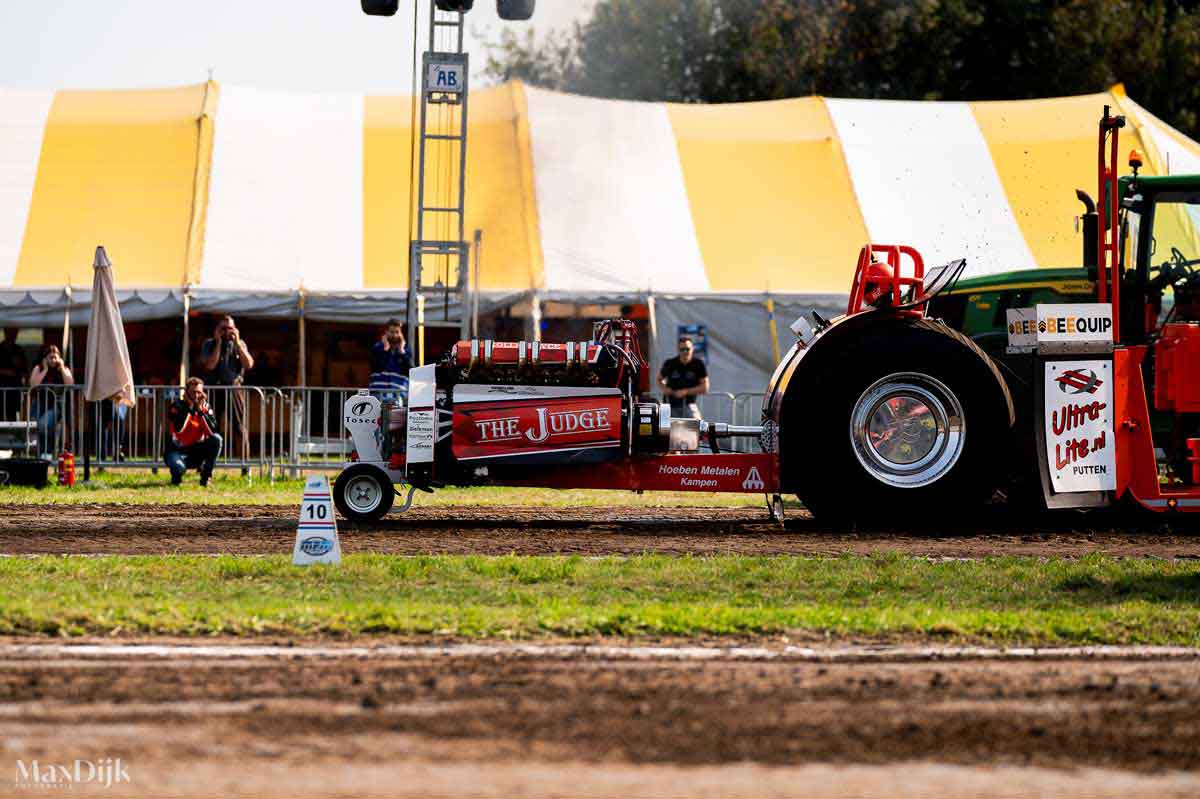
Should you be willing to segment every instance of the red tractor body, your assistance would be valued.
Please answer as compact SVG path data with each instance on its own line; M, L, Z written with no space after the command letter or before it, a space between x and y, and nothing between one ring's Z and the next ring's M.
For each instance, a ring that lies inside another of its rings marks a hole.
M1150 277L1147 263L1154 246L1143 219L1153 219L1155 190L1163 201L1200 205L1200 178L1117 179L1117 140L1124 120L1106 111L1100 125L1100 198L1096 206L1096 241L1084 250L1097 253L1095 301L1008 308L1008 346L1003 357L990 355L944 320L929 318L930 303L961 276L965 261L929 270L912 246L869 244L860 252L845 316L794 324L798 340L777 367L765 395L760 425L746 427L671 417L669 406L648 397L650 371L630 320L597 323L590 341L564 343L461 341L439 363L412 370L409 408L391 408L365 392L346 403L346 424L355 440L357 460L339 477L334 496L344 516L376 519L392 505L393 483L429 490L445 484L757 493L767 494L773 514L781 512L780 493L796 494L818 518L899 523L940 515L963 520L1001 489L1013 501L1032 502L1044 508L1095 508L1130 499L1154 511L1200 512L1200 320L1185 317L1200 295L1200 274L1179 250ZM1173 286L1184 317L1158 324L1162 287ZM1155 436L1150 406L1173 419L1174 444L1166 447ZM730 439L751 440L753 452L725 452ZM1140 261L1127 265L1123 259L1135 251Z

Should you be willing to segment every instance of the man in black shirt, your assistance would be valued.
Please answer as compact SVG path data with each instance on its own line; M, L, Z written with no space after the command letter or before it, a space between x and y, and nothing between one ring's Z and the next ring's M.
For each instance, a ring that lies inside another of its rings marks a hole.
M253 368L255 362L232 317L227 315L218 320L213 337L203 342L200 354L200 364L210 386L229 387L213 392L212 403L214 415L225 425L231 441L230 451L234 456L244 459L248 457L248 432L245 424L246 402L245 392L239 388L243 383L245 372Z
M658 382L666 399L670 403L673 417L693 418L700 419L700 413L695 398L709 391L709 378L704 363L695 357L693 341L687 337L681 337L678 342L678 356L665 361L658 377Z

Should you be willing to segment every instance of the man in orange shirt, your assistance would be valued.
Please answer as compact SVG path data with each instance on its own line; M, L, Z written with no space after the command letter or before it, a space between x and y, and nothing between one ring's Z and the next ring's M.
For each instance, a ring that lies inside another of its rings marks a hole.
M182 398L171 402L167 409L168 439L165 450L165 461L171 473L171 483L179 486L187 469L192 468L199 470L201 488L207 486L222 447L222 438L217 432L217 422L209 406L204 384L199 377L188 378Z

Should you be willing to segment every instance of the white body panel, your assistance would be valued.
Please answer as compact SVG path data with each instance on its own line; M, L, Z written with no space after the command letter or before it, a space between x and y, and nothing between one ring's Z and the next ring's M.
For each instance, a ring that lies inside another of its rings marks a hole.
M409 408L407 416L407 456L406 461L408 465L433 463L434 457L434 450L437 434L437 422L435 406L436 392L436 365L430 365L414 368L410 371Z
M344 405L343 414L344 424L352 439L359 462L375 462L382 461L381 430L379 422L381 411L381 403L379 399L371 395L365 390L347 399Z

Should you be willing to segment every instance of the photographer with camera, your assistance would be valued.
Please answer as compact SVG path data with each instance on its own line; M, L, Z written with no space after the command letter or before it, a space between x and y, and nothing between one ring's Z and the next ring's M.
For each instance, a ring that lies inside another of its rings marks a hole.
M208 403L208 398L203 381L197 377L188 378L182 397L170 402L166 411L168 435L165 448L165 461L170 471L172 485L180 485L187 469L192 468L199 470L200 486L207 487L222 446L222 438L217 432L217 421Z
M245 372L253 368L255 362L232 317L227 315L217 321L213 337L203 342L200 353L200 365L209 385L220 388L212 395L212 407L217 419L223 423L233 444L230 448L235 457L245 460L249 455L248 432L245 426L245 414L246 400L244 391L237 387L243 385Z
M33 368L29 379L30 395L30 417L36 420L39 452L43 456L55 456L55 433L58 422L63 416L64 391L46 387L74 385L73 373L63 360L61 351L57 345L48 345L43 349L41 357Z
M411 355L406 344L401 321L394 318L387 321L383 336L370 349L370 372L369 387L376 396L391 402L405 402L407 398L410 371L412 367Z

